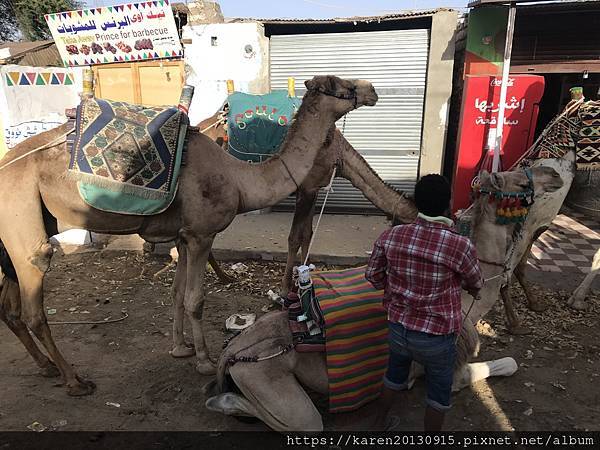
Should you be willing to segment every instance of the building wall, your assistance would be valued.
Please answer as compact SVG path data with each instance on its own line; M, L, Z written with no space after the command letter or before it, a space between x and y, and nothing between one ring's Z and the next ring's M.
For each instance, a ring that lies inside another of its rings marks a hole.
M269 40L265 37L263 24L254 22L248 23L233 23L184 26L182 39L185 49L186 83L195 86L195 91L189 113L190 123L194 125L212 115L222 106L227 96L226 80L230 79L234 80L235 90L255 94L269 93Z
M5 65L0 67L0 110L5 142L9 149L25 139L66 122L65 109L76 107L80 100L79 95L82 89L82 70L78 68L67 69L63 68L33 67L14 65Z
M436 12L432 17L432 21L426 89L420 164L419 171L420 176L433 173L441 174L443 170L450 102L452 91L452 84L455 48L455 38L458 22L458 15L456 11L445 10Z

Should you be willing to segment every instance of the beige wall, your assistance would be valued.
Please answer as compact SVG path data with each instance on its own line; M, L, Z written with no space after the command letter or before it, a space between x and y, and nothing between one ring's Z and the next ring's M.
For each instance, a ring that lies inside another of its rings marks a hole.
M458 13L454 11L439 11L433 15L430 42L423 126L419 172L420 177L433 173L442 174L448 122L449 107L452 90L452 84L455 44L455 35L457 27Z

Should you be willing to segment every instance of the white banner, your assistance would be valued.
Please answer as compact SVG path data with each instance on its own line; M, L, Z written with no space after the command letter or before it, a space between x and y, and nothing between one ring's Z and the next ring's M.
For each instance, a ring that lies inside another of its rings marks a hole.
M65 66L74 66L121 62L137 61L151 59L178 57L183 56L177 29L171 8L168 0L159 0L146 2L134 3L49 14L45 16L46 20Z

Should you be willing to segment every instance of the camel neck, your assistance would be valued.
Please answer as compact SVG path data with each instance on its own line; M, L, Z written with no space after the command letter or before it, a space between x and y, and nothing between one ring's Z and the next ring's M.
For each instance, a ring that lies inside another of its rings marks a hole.
M327 145L327 140L331 139L336 120L339 118L323 104L330 99L323 100L323 96L310 93L304 97L303 102L292 125L282 145L280 153L264 163L246 166L247 170L241 170L237 177L237 181L241 199L239 212L249 211L264 208L275 204L296 191L313 166L314 160L320 149Z
M487 203L487 198L481 198L475 209L475 217L473 223L473 236L472 241L476 248L482 271L485 282L481 292L481 300L475 302L469 316L474 323L485 315L492 309L498 298L500 287L504 281L504 277L497 277L504 269L511 241L514 225L502 225L496 224L496 205ZM473 300L469 295L463 295L463 309L468 308Z
M341 159L341 175L350 181L352 185L361 191L369 201L388 215L405 223L412 223L416 217L417 211L414 203L403 194L384 182L366 161L353 147L344 137L339 131L335 131L334 144L340 149Z

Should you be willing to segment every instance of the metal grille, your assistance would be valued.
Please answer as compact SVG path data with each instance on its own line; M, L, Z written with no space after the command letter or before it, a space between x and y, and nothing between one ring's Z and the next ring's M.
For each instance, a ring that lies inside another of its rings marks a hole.
M271 36L270 63L271 89L286 89L288 76L296 79L297 95L304 95L304 81L316 75L332 74L345 78L362 78L372 82L379 96L379 103L373 108L363 107L348 114L344 134L348 140L385 181L402 190L411 192L416 181L420 150L422 121L429 41L429 29L369 32L289 35L275 35ZM352 212L373 211L374 207L365 197L346 180L337 179L328 201L328 210ZM289 198L281 204L286 207L294 204ZM343 127L341 119L337 127Z

